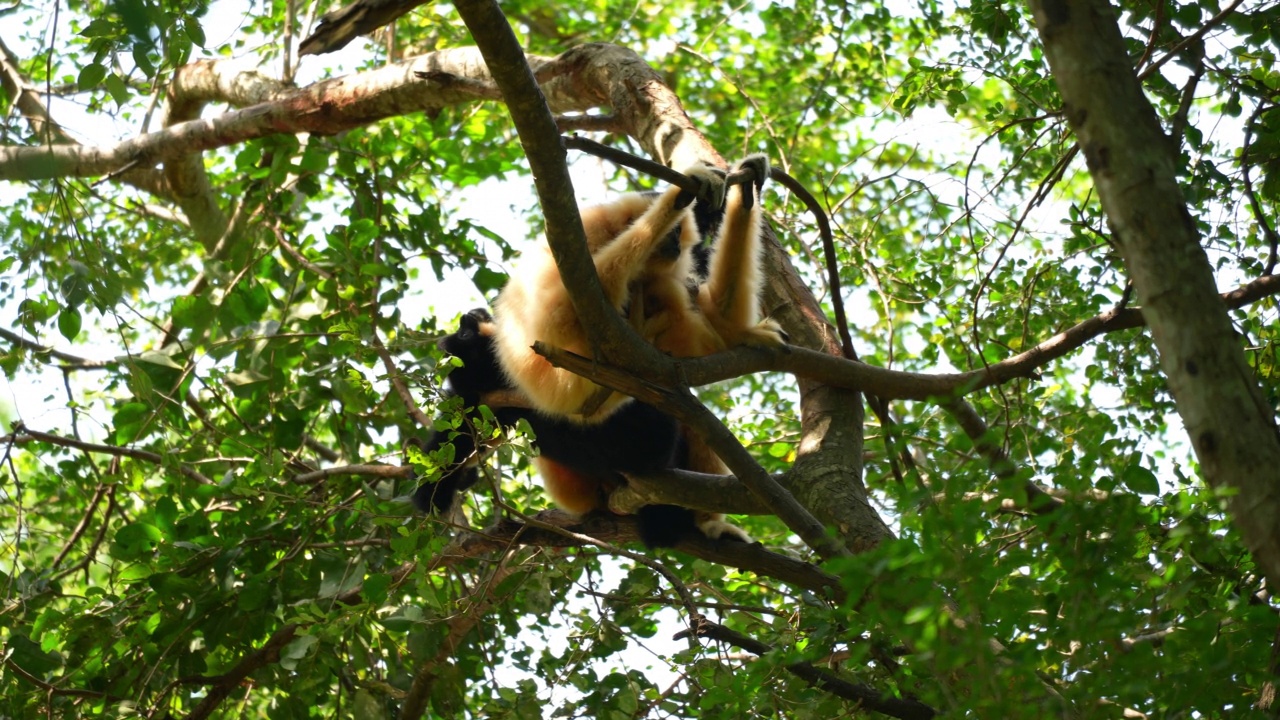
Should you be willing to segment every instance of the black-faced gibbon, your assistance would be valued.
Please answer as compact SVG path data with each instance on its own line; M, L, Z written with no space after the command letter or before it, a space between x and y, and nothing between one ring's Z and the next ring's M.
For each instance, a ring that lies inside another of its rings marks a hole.
M759 318L761 209L755 198L769 172L768 159L760 155L748 157L734 168L752 170L757 180L731 188L704 276L694 255L702 240L689 208L695 197L708 198L715 209L725 194L725 172L702 164L685 172L702 186L698 194L674 188L657 195L632 194L582 212L587 242L608 301L635 326L644 339L675 357L698 357L741 344L780 348L786 340L776 322ZM536 340L589 357L591 350L548 247L542 246L525 257L495 303L498 325L495 344L499 366L540 412L591 427L605 422L634 402L614 392L586 414L581 410L603 390L589 380L553 366L531 348ZM679 468L724 475L728 471L718 457L687 429L681 428ZM694 523L710 538L725 536L749 542L751 538L717 514L697 513ZM577 513L606 508L607 504L575 506L561 498L556 477L543 473L549 494L565 509ZM705 208L696 219L706 220Z
M493 418L505 431L524 419L535 434L540 454L534 461L549 494L563 508L579 515L608 507L608 495L626 481L621 473L644 475L684 465L687 453L676 419L642 402L631 402L600 424L586 425L523 408L500 407L493 410ZM478 477L477 465L485 450L477 440L473 423L479 420L477 409L485 394L513 389L498 366L494 345L494 324L488 312L481 307L462 316L458 331L440 340L440 347L464 363L451 371L446 382L451 393L461 397L467 410L467 425L456 431L433 431L426 441L413 441L425 453L434 452L447 442L453 444L455 461L444 469L439 481L421 484L412 498L421 511L450 515L460 493L474 485ZM710 515L670 505L645 506L636 514L641 540L649 547L673 546L688 532L711 519Z

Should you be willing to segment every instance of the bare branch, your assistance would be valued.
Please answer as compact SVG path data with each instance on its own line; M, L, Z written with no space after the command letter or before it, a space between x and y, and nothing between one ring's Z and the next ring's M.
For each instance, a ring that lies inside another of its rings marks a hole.
M40 355L46 355L66 363L61 367L65 369L86 370L97 370L116 366L119 362L115 360L91 360L57 350L51 347L40 344L17 333L4 328L0 328L0 338L7 340L15 345Z
M381 464L356 464L325 468L301 474L294 476L293 481L299 483L306 483L318 481L338 476L359 476L393 478L401 478L412 477L414 473L412 466L405 466Z
M9 442L20 445L36 442L41 442L78 449L92 453L100 453L139 460L157 465L167 465L172 464L161 455L147 451L126 447L91 443L57 435L32 430L19 424L10 435L0 436L0 442ZM202 484L215 485L213 481L185 463L177 463L176 468L181 474Z

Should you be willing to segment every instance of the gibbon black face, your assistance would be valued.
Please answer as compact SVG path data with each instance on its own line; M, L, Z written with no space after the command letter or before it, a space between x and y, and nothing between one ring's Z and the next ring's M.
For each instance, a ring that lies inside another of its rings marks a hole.
M496 408L492 416L506 430L524 419L533 431L541 455L534 461L552 498L565 509L578 514L607 509L608 493L625 483L624 474L650 475L675 466L686 453L680 428L674 418L645 403L631 402L597 425L585 425L524 408ZM466 363L452 370L446 382L451 393L464 398L473 419L474 409L487 392L513 389L498 367L493 342L494 326L489 313L481 308L466 313L460 320L458 331L442 339L439 346ZM411 441L425 453L435 452L446 442L453 444L456 461L435 483L422 483L412 497L419 510L450 516L458 500L458 493L472 487L478 479L477 465L482 451L467 426L454 433L433 431L426 441ZM640 536L648 547L672 546L687 533L695 531L695 513L672 506L649 506L637 514Z

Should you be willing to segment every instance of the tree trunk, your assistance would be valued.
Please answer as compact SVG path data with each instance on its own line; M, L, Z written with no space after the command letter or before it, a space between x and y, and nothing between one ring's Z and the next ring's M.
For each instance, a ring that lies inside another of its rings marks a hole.
M1215 489L1230 491L1229 507L1246 543L1273 587L1280 586L1280 447L1271 407L1266 403L1217 290L1210 264L1176 181L1174 151L1140 85L1124 45L1114 8L1105 0L1032 0L1031 5L1050 67L1063 99L1063 110L1076 135L1154 339L1170 389L1208 483Z

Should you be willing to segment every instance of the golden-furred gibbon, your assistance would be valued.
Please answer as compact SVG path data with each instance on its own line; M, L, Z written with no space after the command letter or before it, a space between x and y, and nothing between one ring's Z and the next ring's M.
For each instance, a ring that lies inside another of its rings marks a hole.
M726 192L726 172L708 165L698 165L684 172L701 186L697 193L675 188L656 194L627 194L612 202L581 211L588 247L609 304L635 326L641 336L660 350L676 357L699 357L741 344L780 348L786 338L775 321L759 319L761 209L756 197L770 171L767 157L755 154L739 162L733 170L750 169L755 181L736 185ZM567 370L556 368L531 348L536 340L585 356L593 354L586 333L578 319L548 246L543 245L525 256L495 303L496 327L494 346L498 363L511 384L523 392L538 412L587 426L602 424L631 401ZM613 487L594 474L575 471L571 462L539 460L547 492L563 508L578 515L607 507L607 496ZM681 428L675 467L716 474L729 472L717 456L687 428ZM702 240L689 206L697 199L717 211L727 194L723 215L704 274L699 273L694 256ZM729 537L750 543L750 536L715 513L692 512L693 524L709 538ZM652 506L657 523L673 520L667 506ZM647 508L639 513L643 527Z

